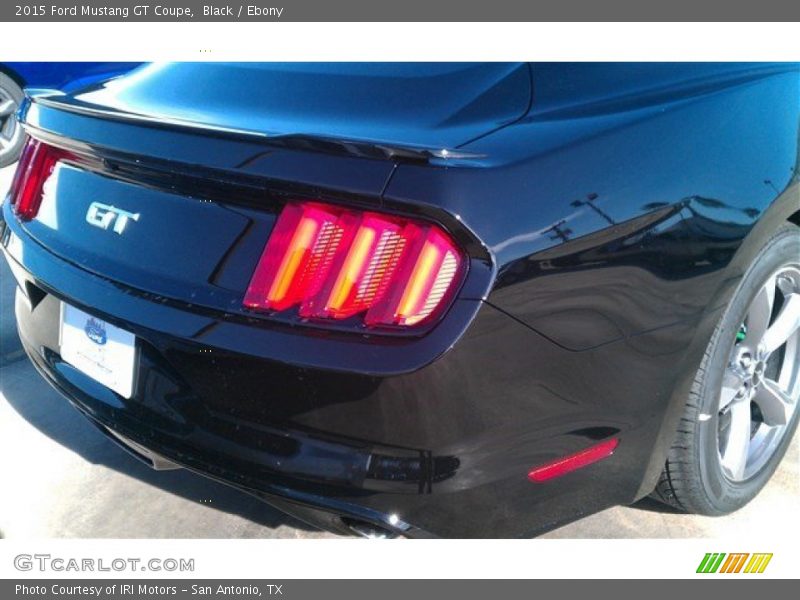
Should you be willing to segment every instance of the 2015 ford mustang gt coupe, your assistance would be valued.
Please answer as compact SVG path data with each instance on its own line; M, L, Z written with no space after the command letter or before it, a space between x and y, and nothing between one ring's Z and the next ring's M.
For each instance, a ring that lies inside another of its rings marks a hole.
M500 537L533 535L613 505L631 503L649 495L686 512L722 516L754 498L776 469L797 427L800 392L800 67L789 64L203 64L146 65L122 77L67 93L32 92L19 112L28 140L2 211L1 244L18 284L15 307L21 341L38 371L101 431L156 469L183 467L235 486L323 529L372 537Z

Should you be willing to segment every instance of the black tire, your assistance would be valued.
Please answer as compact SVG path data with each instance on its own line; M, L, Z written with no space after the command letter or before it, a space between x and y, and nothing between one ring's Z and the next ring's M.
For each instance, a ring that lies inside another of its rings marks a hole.
M0 72L0 108L8 102L13 103L13 113L9 114L4 111L0 116L0 153L0 168L10 165L18 160L24 143L21 127L16 121L15 113L24 99L24 92L18 83L5 73Z
M753 299L772 273L785 264L800 261L800 228L787 223L771 236L745 274L738 288L716 327L697 373L662 474L652 496L656 499L685 512L712 516L728 514L742 507L755 497L767 483L782 459L797 427L799 410L795 410L782 438L767 461L758 471L741 481L734 481L726 476L720 463L718 444L719 412L719 397L723 376L742 323Z

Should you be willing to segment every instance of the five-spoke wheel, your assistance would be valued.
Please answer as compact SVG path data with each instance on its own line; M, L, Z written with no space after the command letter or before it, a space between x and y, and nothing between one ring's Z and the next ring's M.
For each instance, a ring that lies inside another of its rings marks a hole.
M0 167L4 167L13 163L18 159L24 140L23 131L16 118L16 112L24 98L24 94L20 86L9 76L0 72Z
M800 389L798 346L800 326L800 266L793 265L784 267L769 277L753 299L739 332L723 377L719 408L719 451L721 464L726 476L735 481L745 480L761 469L781 440L796 408Z
M716 326L692 383L663 472L653 493L656 498L686 511L710 515L726 514L743 506L758 494L780 463L798 423L800 392L800 227L786 222L768 237L754 256Z

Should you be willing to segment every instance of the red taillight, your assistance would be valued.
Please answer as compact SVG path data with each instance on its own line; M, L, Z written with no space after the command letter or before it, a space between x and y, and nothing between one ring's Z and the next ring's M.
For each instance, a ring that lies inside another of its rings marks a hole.
M615 438L600 443L570 455L555 460L532 469L528 474L529 481L540 483L565 475L570 472L589 465L612 455L618 445L619 440Z
M24 146L15 171L10 188L9 193L11 203L15 204L24 175L27 171L30 165L31 156L40 142L28 138Z
M464 261L462 253L447 234L434 224L371 212L351 210L317 203L288 203L279 217L249 285L244 301L248 308L280 312L294 307L302 318L341 320L361 315L361 322L370 327L391 326L410 326L423 322L441 312L462 278Z
M20 218L24 220L29 220L34 218L38 212L44 192L44 186L59 161L72 156L70 153L53 147L33 139L29 139L24 148L13 179L10 191L10 200Z

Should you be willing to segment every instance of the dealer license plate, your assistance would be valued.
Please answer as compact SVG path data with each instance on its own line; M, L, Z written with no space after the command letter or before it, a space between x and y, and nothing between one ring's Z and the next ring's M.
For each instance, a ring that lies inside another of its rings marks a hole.
M133 393L134 379L136 364L136 340L134 335L65 303L61 304L60 342L62 359L93 379L126 398L130 398Z

